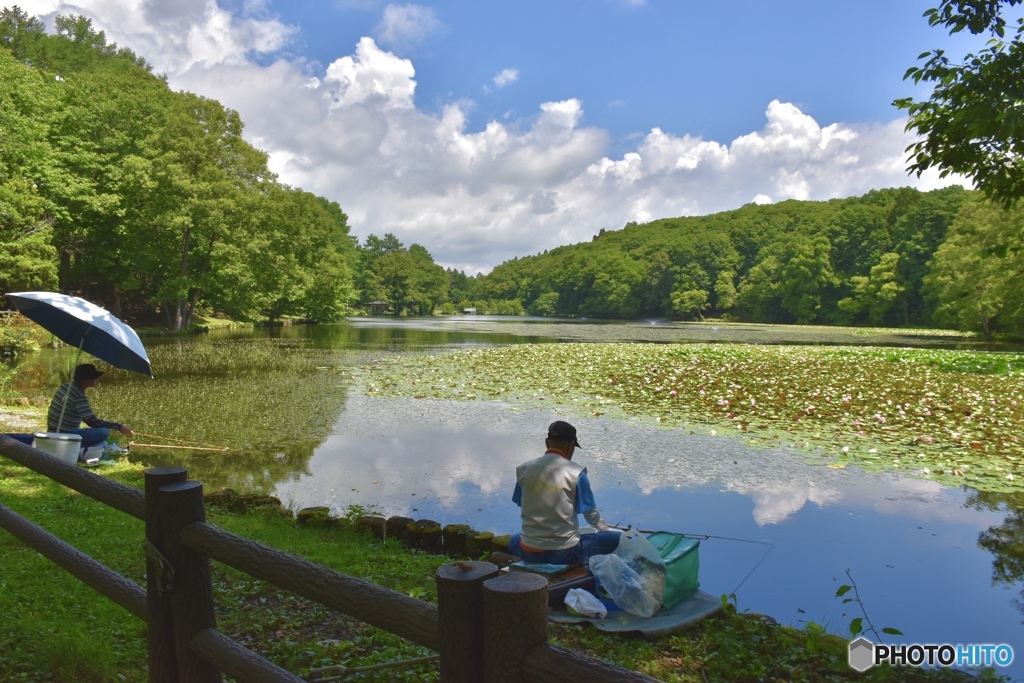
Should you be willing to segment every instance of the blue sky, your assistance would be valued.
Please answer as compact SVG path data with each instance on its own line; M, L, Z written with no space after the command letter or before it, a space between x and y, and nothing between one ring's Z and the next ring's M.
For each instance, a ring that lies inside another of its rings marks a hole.
M584 123L609 129L618 140L655 128L722 140L749 132L762 125L764 106L773 99L796 103L807 114L824 121L888 121L897 115L890 102L914 90L901 77L921 52L954 42L926 23L921 13L934 2L876 0L846 3L817 0L704 2L668 0L638 4L608 0L577 2L462 2L428 2L439 27L432 34L385 47L414 60L418 77L417 104L427 109L452 99L472 99L478 105L469 121L472 128L507 115L532 116L539 102L576 97L588 108ZM301 1L271 5L285 22L302 27L293 49L324 66L345 53L381 22L380 5L373 3L329 3ZM516 69L518 81L498 88L491 80L504 69ZM973 36L955 43L979 43Z
M982 47L984 38L947 35L921 17L934 0L861 0L855 3L811 0L704 2L677 0L440 1L402 4L371 0L221 0L77 0L30 0L19 5L51 25L56 13L86 14L115 43L132 48L167 76L171 87L211 97L240 112L249 141L270 154L271 167L284 182L324 196L341 204L356 236L393 232L405 243L425 245L440 264L481 273L506 259L588 239L601 230L668 216L708 214L755 202L851 196L876 188L906 185L929 189L951 182L930 174L920 179L905 175L905 117L890 104L898 96L926 94L901 79L920 53L941 46L958 55Z

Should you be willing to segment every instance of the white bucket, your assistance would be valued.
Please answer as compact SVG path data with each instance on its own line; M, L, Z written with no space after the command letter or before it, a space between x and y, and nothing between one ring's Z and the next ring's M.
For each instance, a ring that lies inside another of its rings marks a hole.
M81 436L77 434L35 432L33 442L33 447L49 454L69 464L77 464L81 446Z

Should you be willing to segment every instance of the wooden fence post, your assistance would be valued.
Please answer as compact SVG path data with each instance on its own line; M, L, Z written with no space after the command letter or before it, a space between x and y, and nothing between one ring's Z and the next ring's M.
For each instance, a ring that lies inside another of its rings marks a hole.
M148 669L150 683L177 683L178 675L169 592L170 582L169 566L164 565L165 552L159 511L158 492L161 486L187 480L187 470L183 467L158 467L145 470L145 524L147 569L146 573Z
M518 683L522 681L522 661L526 653L537 644L547 642L548 632L548 581L540 575L524 572L510 572L483 582L484 683Z
M483 679L483 581L498 576L498 567L488 562L468 561L444 565L437 570L435 577L438 601L438 621L440 665L440 675L442 683L475 683Z
M194 635L208 628L216 628L209 557L189 551L180 540L181 530L192 522L205 522L205 509L201 482L186 481L162 486L157 493L166 556L174 570L173 586L170 595L179 678L182 683L220 683L222 679L218 669L197 655L191 648L191 641Z

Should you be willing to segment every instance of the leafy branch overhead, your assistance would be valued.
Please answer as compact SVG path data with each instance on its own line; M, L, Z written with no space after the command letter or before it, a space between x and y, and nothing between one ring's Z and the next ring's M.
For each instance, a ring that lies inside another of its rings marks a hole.
M1008 8L1021 4L1022 0L943 0L942 4L925 12L930 25L944 27L952 34L967 30L974 34L989 33L991 37L984 50L966 55L958 62L939 49L919 55L924 65L909 68L904 77L916 83L933 83L934 88L928 100L916 101L909 97L896 100L893 104L911 116L906 128L923 136L906 149L910 155L908 171L919 175L931 168L938 169L942 178L954 173L967 176L990 198L1008 206L1024 195L1024 17L1009 32L1004 14Z

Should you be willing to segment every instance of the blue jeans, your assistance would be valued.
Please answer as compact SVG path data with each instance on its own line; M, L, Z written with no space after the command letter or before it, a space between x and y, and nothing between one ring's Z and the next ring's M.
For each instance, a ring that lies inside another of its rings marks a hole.
M105 441L109 438L110 430L107 428L78 428L72 429L69 433L80 435L82 437L81 448L85 449Z
M588 565L590 556L613 553L619 544L620 531L604 531L580 536L580 543L567 549L536 552L523 549L520 542L521 533L516 533L510 538L509 545L510 553L529 563L542 563L576 565Z

